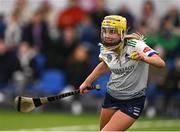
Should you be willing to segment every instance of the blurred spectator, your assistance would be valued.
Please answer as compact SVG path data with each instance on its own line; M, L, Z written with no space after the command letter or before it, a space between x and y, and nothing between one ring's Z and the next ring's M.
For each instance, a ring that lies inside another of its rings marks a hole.
M163 87L157 87L160 88L162 90L165 96L164 97L164 105L162 109L167 113L169 108L168 108L170 104L170 101L174 101L172 100L176 95L180 96L180 55L178 55L175 59L175 65L173 69L169 71L165 79L164 83L165 84L161 86ZM173 114L172 112L171 114Z
M32 48L26 43L22 43L19 47L17 55L18 55L18 58L20 62L22 68L23 74L23 75L26 79L29 78L27 79L31 78L31 77L33 73L31 72L33 72L31 68L30 67L30 63L33 58L34 58L37 53L32 50Z
M29 45L37 50L41 51L40 52L44 50L45 46L49 43L49 41L48 26L46 22L43 20L42 16L42 12L39 10L37 10L33 16L33 17L29 24L26 25L23 30L22 36L22 40L23 42L27 42Z
M45 51L45 54L47 57L46 67L49 68L57 68L64 69L65 67L66 62L71 54L72 54L77 45L78 45L79 41L79 40L76 33L76 29L73 27L65 27L62 33L60 40L58 42L49 44Z
M79 39L77 35L79 34L76 34L76 29L73 27L66 27L63 31L61 42L64 47L65 47L66 51L65 53L67 58L71 55L77 46L79 42Z
M93 23L96 27L98 31L97 34L99 34L100 34L101 23L105 16L109 15L110 14L108 10L106 9L105 5L105 1L103 0L98 0L94 1L96 2L95 8L90 15L93 21ZM99 36L97 35L98 36L97 40L98 39L99 42L100 40L100 35Z
M39 7L40 12L41 11L43 19L46 20L49 25L54 24L55 24L54 17L53 15L52 17L53 13L53 12L51 4L48 0L43 0Z
M159 27L159 21L158 16L156 16L155 8L154 4L152 0L146 0L144 3L142 11L142 14L140 18L139 19L139 25L137 25L138 30L140 30L140 27L143 26L143 32L140 32L144 34L149 33L156 33L154 32L158 31Z
M149 73L149 83L156 84L164 82L167 71L167 69L166 68L160 69L156 68L152 66L150 66ZM166 55L164 49L160 46L158 45L154 47L154 50L158 52L160 57L164 59L165 59Z
M52 42L47 45L44 52L45 59L46 59L45 63L45 67L46 69L55 68L62 70L65 66L65 64L67 57L66 59L66 54L69 54L66 51L66 49L63 44L63 43L59 41L57 42Z
M17 71L21 70L20 63L17 57L14 53L14 52L9 51L6 45L2 39L0 41L0 89L6 88L8 85L12 80L13 74Z
M18 95L21 95L26 93L27 91L26 86L27 88L28 83L31 83L33 76L33 71L31 67L30 68L30 63L32 59L35 55L36 53L31 49L27 43L22 43L19 47L17 53L17 57L20 63L21 69L21 71L16 72L14 76L15 83L16 89L16 93L18 93Z
M58 23L57 21L58 27L59 29L64 28L70 26L76 26L82 19L86 13L79 5L79 0L69 0L68 3L68 7L63 11L58 14Z
M4 39L5 31L6 27L6 23L4 22L4 18L3 14L0 14L0 39Z
M154 35L150 35L148 36L146 41L148 41L148 44L152 45L150 46L160 45L164 48L167 57L170 58L174 57L179 51L180 47L180 38L173 30L173 25L170 17L168 16L166 16L166 17L162 19L162 21L159 31Z
M28 63L30 64L25 68L28 70L25 70L30 72L27 74L26 75L27 79L28 78L30 79L28 80L31 84L31 82L36 82L38 79L39 81L39 79L45 70L46 69L45 65L47 60L45 59L47 59L45 55L41 53L36 53L34 57L32 55L33 59L32 57L31 59Z
M7 22L12 20L9 19L11 19L11 12L13 12L15 10L17 10L19 13L19 24L22 26L30 21L30 20L32 16L32 12L28 6L27 0L16 0L15 2L15 6L14 4L12 11L11 10L10 13L10 15L7 16Z
M89 50L85 45L81 44L73 51L73 53L67 64L66 69L68 83L74 87L74 88L78 89L80 85L83 81L88 75L90 72L90 66L89 62L90 56L90 52Z
M91 16L94 23L96 25L99 30L100 28L101 22L104 18L106 16L110 14L108 10L106 9L105 5L105 1L103 0L96 0L95 3L96 1L95 9L92 11Z
M127 5L123 4L120 8L120 10L119 10L115 13L126 18L127 20L127 28L128 26L127 32L130 32L134 30L134 23L135 19L133 15L128 8Z
M5 33L5 41L8 46L8 48L13 49L11 50L16 50L18 47L20 43L21 39L21 26L19 22L20 22L20 10L15 9L15 10L12 11L12 15L11 13L10 16L8 23L7 21L7 25Z
M148 108L153 108L155 110L157 109L156 106L158 98L159 100L158 96L160 96L160 92L159 90L160 86L162 89L164 86L165 81L168 70L168 68L167 67L162 69L159 69L155 67L151 66L150 65L149 72L149 77L147 92L147 99L148 105L147 103ZM160 46L158 45L154 47L154 50L158 52L160 57L163 59L165 59L166 55L164 49Z
M177 7L173 6L172 6L169 11L168 13L167 11L167 17L168 15L171 19L174 27L179 28L180 26L180 16L178 15L180 15L178 10Z
M165 90L166 88L166 94L172 94L172 93L174 94L178 92L180 92L180 55L177 55L175 58L174 65L173 69L169 71L166 79Z
M53 9L51 4L49 0L43 0L41 4L40 5L39 9L42 13L42 15L43 19L47 22L48 26L49 34L51 39L55 40L58 39L59 35L60 35L57 28L56 21L57 21L56 19L56 15L57 15L55 11Z
M93 21L91 16L90 15L86 15L82 20L80 24L79 24L77 29L79 38L81 42L89 43L88 45L91 50L92 54L91 59L91 63L94 67L99 61L97 58L97 57L99 53L99 49L98 44L100 41L100 35L97 33L100 32Z
M174 28L173 27L174 32L178 33L176 34L180 36L180 15L178 10L177 7L173 6L172 6L168 12L167 11L166 17L170 17L170 18L172 22L172 24Z
M98 36L97 31L97 30L94 25L90 16L89 15L85 15L87 16L84 16L81 22L78 26L78 30L77 28L79 39L80 37L80 41L84 42L88 42L94 44L94 45L98 43L97 36Z

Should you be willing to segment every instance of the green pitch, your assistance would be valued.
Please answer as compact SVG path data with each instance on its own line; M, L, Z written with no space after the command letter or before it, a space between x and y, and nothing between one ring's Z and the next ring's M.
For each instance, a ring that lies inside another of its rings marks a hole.
M12 131L17 130L28 131L33 130L46 131L52 131L50 130L57 131L90 131L88 130L94 131L98 131L99 125L99 119L97 114L92 114L82 115L76 116L71 114L65 113L44 113L46 112L41 113L37 113L33 112L34 113L28 113L10 112L0 111L0 130L7 130ZM180 119L161 118L149 119L141 117L129 130L136 131L172 131L179 130L180 132Z

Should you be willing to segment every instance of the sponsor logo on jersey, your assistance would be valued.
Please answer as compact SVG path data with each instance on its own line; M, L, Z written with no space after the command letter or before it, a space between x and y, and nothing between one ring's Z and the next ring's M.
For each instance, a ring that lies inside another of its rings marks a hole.
M130 65L132 66L125 67L118 69L111 69L111 70L113 73L125 76L133 71L134 67L134 65Z
M112 55L111 54L107 54L107 61L110 62L111 62L112 58Z
M147 47L145 47L143 51L145 53L151 50L151 48Z

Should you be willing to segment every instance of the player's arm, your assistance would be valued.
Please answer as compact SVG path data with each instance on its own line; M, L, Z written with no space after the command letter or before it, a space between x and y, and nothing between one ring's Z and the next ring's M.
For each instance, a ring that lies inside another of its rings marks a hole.
M92 82L98 78L98 77L104 73L109 71L109 68L108 67L104 61L103 61L101 62L100 62L92 72L81 85L80 88L80 92L82 93L86 93L87 91L87 89L86 88L90 86L91 86Z
M165 67L165 63L161 58L156 51L151 48L142 41L137 41L135 45L136 50L131 53L130 58L136 60L140 60L145 62L149 64L159 68L163 68Z
M134 51L133 52L130 57L131 59L136 60L140 60L145 62L156 67L160 68L164 68L165 66L165 62L157 55L159 54L154 54L151 56L147 56L142 53L143 52Z
M156 54L152 55L154 56L148 57L144 56L142 60L143 61L149 64L159 68L164 68L165 66L165 62Z

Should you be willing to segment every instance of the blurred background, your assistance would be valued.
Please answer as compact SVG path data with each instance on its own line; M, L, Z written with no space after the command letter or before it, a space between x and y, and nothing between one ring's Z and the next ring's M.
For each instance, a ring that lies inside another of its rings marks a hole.
M48 96L70 91L77 89L84 80L99 62L98 56L99 54L100 30L101 22L106 15L115 14L124 16L128 21L128 33L139 32L145 36L145 42L151 47L158 51L160 56L166 61L166 68L160 70L150 66L147 92L147 99L145 109L143 113L143 118L152 120L161 117L169 118L175 120L176 123L171 122L167 124L177 124L180 117L180 7L179 0L138 0L134 1L130 0L0 0L0 114L2 119L0 124L0 130L22 129L16 125L10 127L9 123L14 124L18 119L13 122L10 118L20 117L25 119L20 123L26 122L27 117L15 112L13 101L16 96L24 96L35 97ZM51 103L37 109L33 113L40 113L39 117L47 114L47 118L55 118L63 113L74 116L79 118L74 121L75 122L85 114L91 114L91 116L86 116L87 120L93 117L92 121L97 123L94 128L90 125L88 130L98 130L98 116L106 89L106 82L108 81L109 73L103 75L93 83L100 84L101 88L100 92L93 91L89 94L69 97L62 100ZM25 125L21 128L32 128ZM33 128L40 127L36 124ZM46 127L49 125L42 125L41 127ZM49 117L46 112L50 112ZM33 117L38 116L29 114ZM56 115L50 115L54 112ZM54 125L49 126L57 126L60 124Z

